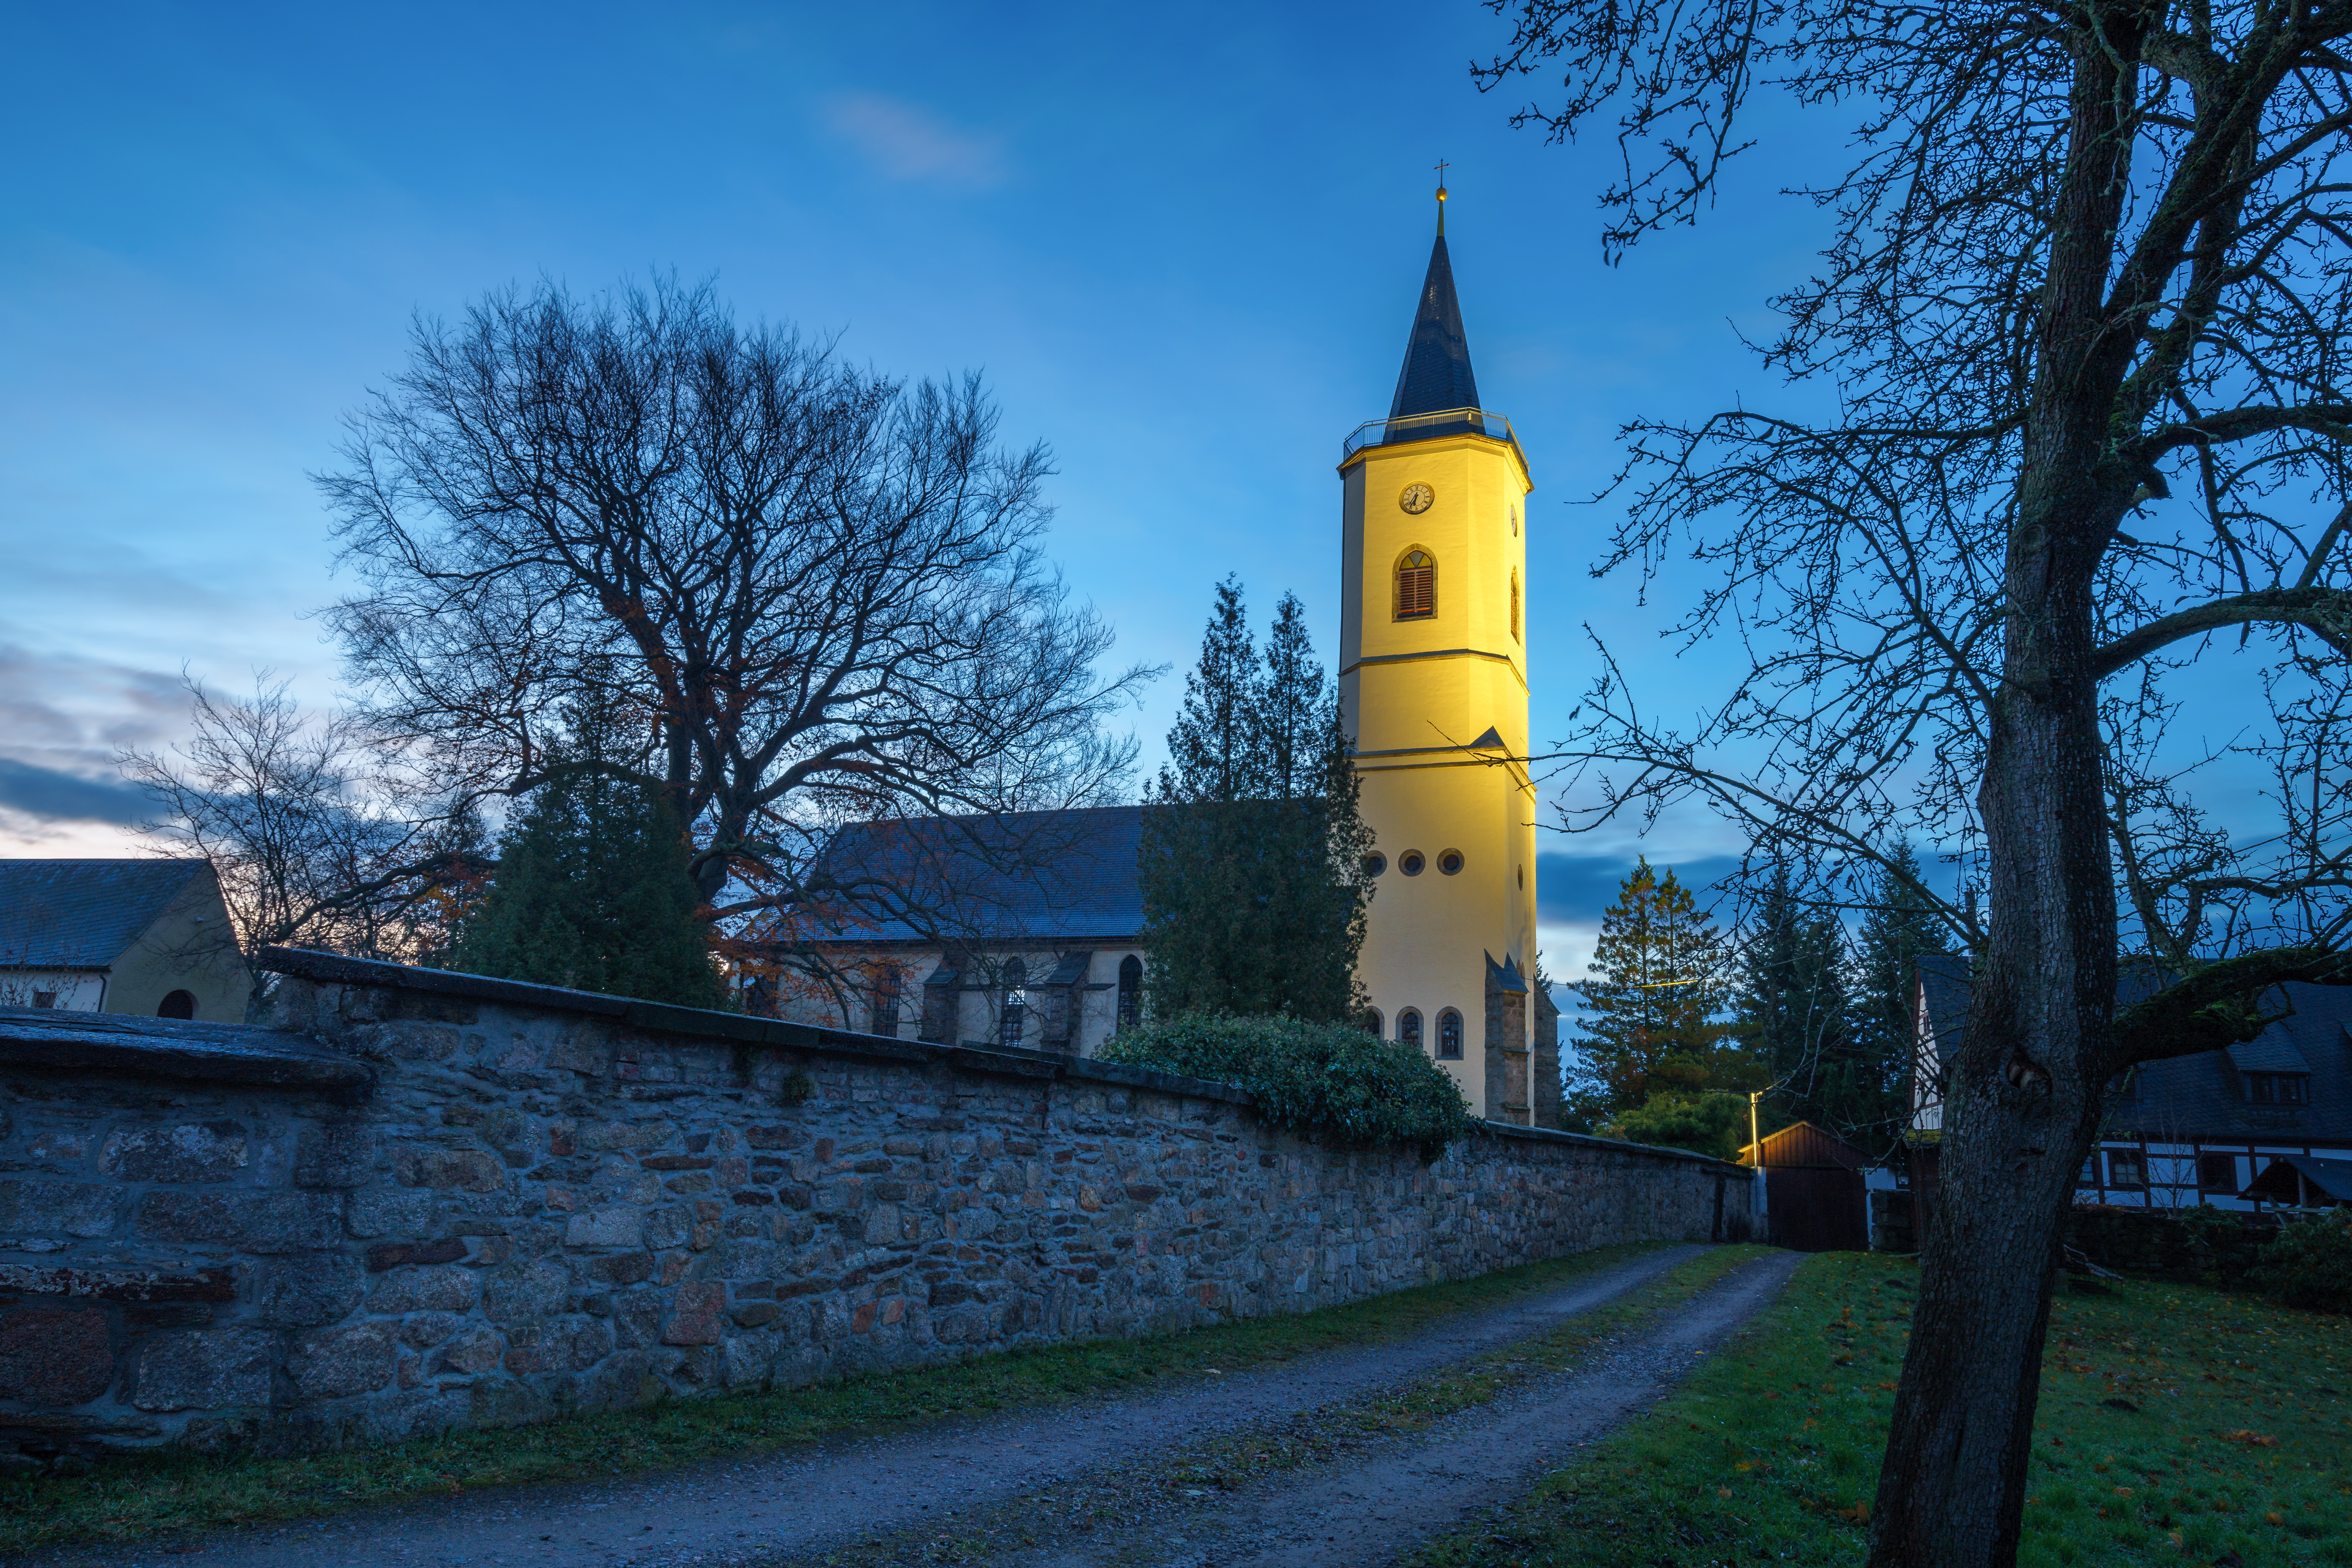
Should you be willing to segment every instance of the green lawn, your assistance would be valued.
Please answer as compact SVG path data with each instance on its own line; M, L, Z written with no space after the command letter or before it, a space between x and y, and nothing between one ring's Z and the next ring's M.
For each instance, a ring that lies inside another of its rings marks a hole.
M1654 1250L1640 1245L1607 1247L1453 1283L1422 1287L1313 1313L1245 1321L1181 1334L1056 1346L794 1390L671 1401L642 1409L503 1431L462 1433L392 1447L285 1459L170 1455L109 1459L85 1474L0 1481L0 1553L76 1541L104 1541L302 1517L483 1487L633 1474L720 1457L772 1450L840 1433L880 1429L1011 1406L1043 1405L1147 1385L1154 1379L1274 1363L1302 1353L1411 1335L1439 1318L1507 1303Z
M2031 1567L2148 1563L2352 1563L2352 1320L2293 1310L2202 1288L2116 1281L2105 1294L2071 1294L2055 1307L2020 1562ZM1860 1561L1916 1271L1907 1260L1835 1253L1807 1259L1774 1308L1659 1405L1493 1522L1439 1542L1410 1560L1423 1568L1621 1563L1670 1568L1744 1561L1847 1565Z

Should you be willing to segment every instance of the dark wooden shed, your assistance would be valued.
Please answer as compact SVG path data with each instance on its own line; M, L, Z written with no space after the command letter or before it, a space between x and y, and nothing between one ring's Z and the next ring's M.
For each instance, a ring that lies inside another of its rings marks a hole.
M1762 1137L1760 1143L1770 1239L1781 1246L1801 1251L1866 1250L1868 1246L1866 1194L1863 1172L1871 1163L1864 1150L1810 1122L1800 1121ZM1748 1144L1740 1149L1739 1163L1752 1167L1759 1163L1758 1144Z

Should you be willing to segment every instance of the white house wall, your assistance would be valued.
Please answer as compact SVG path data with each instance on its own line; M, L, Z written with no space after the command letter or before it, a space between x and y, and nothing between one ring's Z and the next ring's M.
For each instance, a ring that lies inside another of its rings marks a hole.
M90 972L25 970L0 970L0 1005L32 1007L49 1006L66 1010L96 1012L103 1009L106 984L105 975Z

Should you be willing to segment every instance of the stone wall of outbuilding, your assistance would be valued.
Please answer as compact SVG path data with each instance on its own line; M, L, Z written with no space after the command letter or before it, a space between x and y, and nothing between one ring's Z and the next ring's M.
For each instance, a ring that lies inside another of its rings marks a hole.
M1333 1149L1267 1129L1233 1089L1062 1056L929 1046L319 955L280 952L268 1028L0 1009L0 1462L21 1465L79 1448L173 1443L289 1451L530 1421L723 1387L775 1385L1067 1339L1150 1332L1327 1305L1617 1241L1744 1237L1749 1184L1737 1169L1699 1156L1542 1131L1496 1127L1425 1165L1411 1151Z

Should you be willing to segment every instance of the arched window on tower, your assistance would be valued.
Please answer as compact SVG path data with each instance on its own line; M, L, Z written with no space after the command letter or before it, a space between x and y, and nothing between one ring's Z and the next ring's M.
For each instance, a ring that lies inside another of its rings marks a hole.
M1025 982L1026 976L1024 961L1016 957L1007 961L1003 969L1003 994L1000 1016L1000 1046L1018 1049L1022 1044L1026 1011Z
M1396 570L1396 601L1395 618L1399 620L1430 618L1434 615L1434 559L1424 551L1416 549L1407 552L1400 559Z
M1401 1011L1398 1016L1398 1039L1400 1043L1419 1049L1423 1045L1423 1017L1416 1009L1406 1008Z
M898 1030L901 985L899 972L895 964L883 964L873 972L871 984L871 1030L874 1034L896 1037Z
M1463 1057L1463 1018L1458 1011L1449 1008L1441 1012L1438 1017L1437 1028L1438 1034L1437 1055L1440 1059L1457 1060Z
M1513 571L1510 577L1509 591L1509 630L1514 641L1521 641L1520 624L1520 588L1517 572Z
M1134 1026L1139 1024L1143 966L1138 955L1130 953L1122 960L1118 970L1117 1016L1119 1027Z

